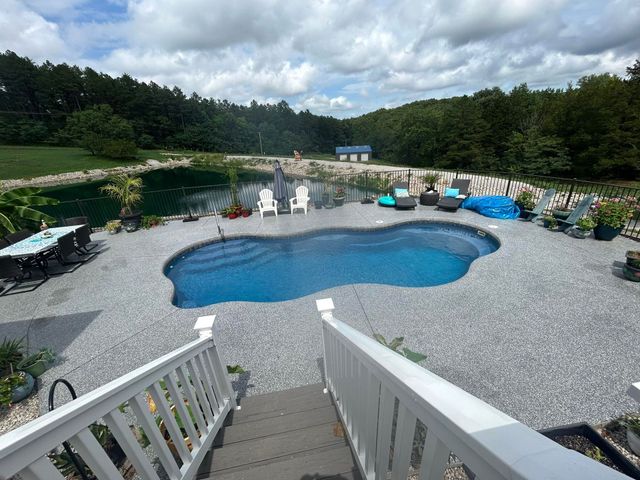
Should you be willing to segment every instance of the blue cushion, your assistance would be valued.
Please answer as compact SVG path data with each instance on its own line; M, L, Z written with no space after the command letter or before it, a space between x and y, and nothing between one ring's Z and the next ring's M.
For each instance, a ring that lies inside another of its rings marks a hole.
M378 199L378 203L382 206L395 206L396 202L394 198L390 196L383 196Z
M410 196L408 190L409 189L399 188L395 188L394 191L394 196L397 197L402 198L406 198Z
M457 197L460 193L459 189L450 188L446 188L444 194L445 197L453 197L453 198Z

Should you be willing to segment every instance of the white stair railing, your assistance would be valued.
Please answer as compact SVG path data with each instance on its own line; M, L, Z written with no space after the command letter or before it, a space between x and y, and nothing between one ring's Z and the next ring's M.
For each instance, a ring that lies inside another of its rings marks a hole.
M563 447L470 394L396 353L369 337L333 317L334 302L329 298L316 301L322 317L325 383L334 400L363 477L369 480L406 480L412 467L411 458L418 419L426 430L425 439L417 446L423 448L419 465L413 465L413 472L418 474L420 480L441 480L453 453L477 479L581 479L619 479L630 478L581 454Z
M139 476L144 479L159 480L155 467L145 453L119 407L127 402L147 437L162 467L172 480L190 479L194 476L230 410L236 408L235 396L226 372L226 366L222 363L215 344L212 331L215 315L199 318L194 327L199 333L199 339L62 406L0 437L0 480L19 474L23 480L65 480L46 455L67 440L99 480L121 480L123 477L91 431L89 426L101 419L107 426ZM161 432L150 410L147 395L151 398L166 427L166 433ZM188 440L178 425L174 412L180 417ZM166 434L170 437L176 452L172 453L167 443ZM192 422L189 410L194 414Z

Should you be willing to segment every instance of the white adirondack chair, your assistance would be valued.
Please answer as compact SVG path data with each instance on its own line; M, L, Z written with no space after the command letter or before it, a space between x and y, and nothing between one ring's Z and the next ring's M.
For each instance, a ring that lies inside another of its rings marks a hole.
M290 199L290 206L291 214L293 214L295 209L303 209L306 216L308 208L308 204L310 199L308 195L308 188L305 186L300 186L296 188L296 197Z
M277 208L278 202L273 199L273 192L268 189L264 189L259 192L260 199L257 203L259 208L259 212L262 219L264 212L273 211L277 217L278 213Z

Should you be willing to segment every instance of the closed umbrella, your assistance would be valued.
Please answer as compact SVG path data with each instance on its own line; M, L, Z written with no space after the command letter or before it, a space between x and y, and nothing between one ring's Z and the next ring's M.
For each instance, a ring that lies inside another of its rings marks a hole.
M288 210L288 201L287 186L283 172L280 163L276 160L274 164L274 198L278 203L279 209Z

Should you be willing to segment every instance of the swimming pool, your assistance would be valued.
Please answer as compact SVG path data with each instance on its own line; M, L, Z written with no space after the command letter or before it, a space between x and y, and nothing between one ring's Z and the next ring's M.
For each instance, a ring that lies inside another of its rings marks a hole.
M424 287L445 284L464 276L475 258L495 252L499 246L498 241L484 232L466 226L443 223L419 223L365 231L343 230L322 231L301 236L272 238L247 237L209 244L175 257L165 266L165 274L174 284L173 304L183 308L192 308L230 301L274 302L293 299L332 287L349 284L369 283L411 287Z

